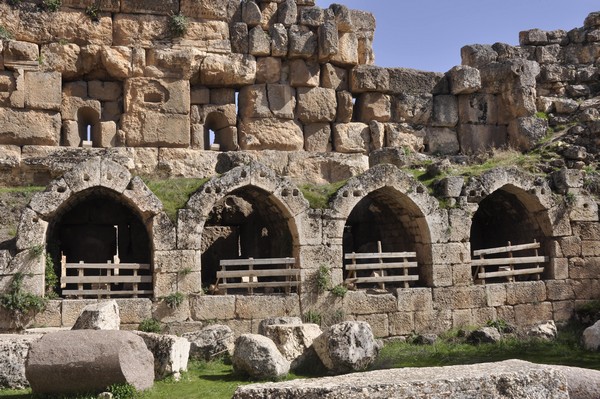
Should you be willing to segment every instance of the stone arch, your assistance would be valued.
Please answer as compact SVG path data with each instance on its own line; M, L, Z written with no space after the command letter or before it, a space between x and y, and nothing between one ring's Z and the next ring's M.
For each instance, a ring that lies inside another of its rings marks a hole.
M337 236L342 239L343 252L377 252L377 241L382 241L382 250L387 252L416 251L419 265L418 273L420 278L418 285L434 285L432 249L433 243L440 241L448 221L440 212L437 201L428 194L426 188L411 176L390 165L379 165L372 168L364 174L349 180L347 184L339 190L332 202L332 207L343 222L338 224ZM429 228L432 222L439 224L436 229ZM343 264L343 259L339 259L339 265Z
M233 151L238 150L238 144L237 129L231 126L230 123L222 111L211 111L206 117L204 125L204 149L209 150L218 149L220 151Z
M56 232L61 219L73 209L81 208L95 198L100 203L107 201L118 206L121 212L130 211L138 222L134 228L147 235L146 252L146 260L152 264L154 249L163 246L164 238L158 237L154 232L158 224L164 224L165 215L162 211L162 204L137 176L132 178L130 172L124 167L112 161L99 158L94 158L76 166L61 177L51 182L44 191L33 196L21 219L17 234L17 251L26 252L34 248L43 248L45 257L49 242ZM43 294L44 281L43 268L36 283ZM125 236L119 240L119 246L123 242L128 242ZM51 254L57 256L56 250L52 249ZM131 261L138 261L135 255ZM126 259L132 256L126 254ZM104 232L98 236L105 236ZM104 206L105 210L111 208ZM54 259L55 265L58 259Z
M279 177L271 170L260 164L255 163L235 168L220 177L212 179L190 198L185 208L179 212L178 235L178 243L181 248L199 250L203 253L202 262L203 285L212 284L219 258L234 259L240 257L280 257L291 256L298 257L299 248L304 242L304 236L301 232L304 216L308 208L308 203L298 188L287 179Z
M550 187L544 180L534 178L514 169L499 169L488 172L467 186L467 194L470 201L477 203L471 222L470 231L471 250L506 246L509 242L514 245L530 243L534 240L541 242L540 255L552 253L551 248L553 242L554 228L551 218L549 206L555 206ZM527 255L521 252L519 256Z

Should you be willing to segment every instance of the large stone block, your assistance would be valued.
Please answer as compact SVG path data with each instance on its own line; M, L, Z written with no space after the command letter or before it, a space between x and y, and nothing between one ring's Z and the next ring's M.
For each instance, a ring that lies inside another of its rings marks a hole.
M56 111L60 110L62 95L61 83L62 84L61 74L57 72L36 72L30 71L25 73L25 85L26 89L25 102L26 107L32 109L36 109Z
M432 123L434 126L445 127L455 127L459 120L458 105L457 97L452 95L439 95L433 97Z
M191 343L185 338L172 335L160 334L136 331L135 333L143 339L148 349L152 352L154 359L154 373L156 378L161 379L171 375L179 376L181 372L187 371L187 367Z
M173 15L179 13L179 0L169 0L165 1L155 0L121 0L121 13L128 13L150 14L167 15Z
M335 151L343 153L359 153L368 154L370 150L371 134L369 126L363 123L353 122L354 123L335 124L333 129L334 133L334 147Z
M360 62L360 42L357 34L353 32L338 32L338 46L337 51L331 58L331 62L345 66L349 66L358 65Z
M427 128L424 143L426 146L426 152L432 154L451 155L456 154L460 151L460 147L457 134L454 130L447 128Z
M553 312L552 303L548 302L539 302L541 303L522 304L514 306L515 317L515 321L518 326L531 326L538 322L542 322L547 320L551 320L553 316Z
M427 125L431 123L431 121L433 110L433 96L430 94L401 94L393 97L392 106L392 120L395 122L403 122L421 125Z
M240 296L236 297L236 317L243 319L258 319L276 316L296 316L300 315L300 304L298 295L293 294L285 296Z
M353 93L359 93L372 91L381 92L385 92L389 91L390 83L390 75L388 69L380 67L362 65L352 69L350 76L350 88Z
M209 86L218 86L233 87L242 86L254 83L256 75L256 62L253 56L238 54L220 55L214 54L206 57L202 63L200 70L200 79L202 84Z
M141 112L149 110L164 113L189 114L190 110L190 86L188 82L172 79L133 78L127 80L125 86L124 108L127 113Z
M500 148L506 145L508 141L508 134L506 126L486 125L461 124L458 128L458 136L462 153L467 154L476 153L488 150L492 148Z
M8 108L0 108L0 119L2 122L0 125L0 144L31 145L45 145L56 146L60 144L61 126L61 118L59 113L52 112L24 110L16 110Z
M304 133L305 143L304 150L311 152L330 152L332 148L331 129L330 124L326 123L307 124L304 128Z
M306 59L318 54L318 36L309 29L308 27L299 25L292 25L288 31L289 43L289 50L288 55L292 58L304 58Z
M182 14L193 18L215 20L228 21L230 13L235 6L237 2L230 0L205 0L201 1L191 0L180 0L180 11Z
M240 147L244 150L266 150L297 151L302 150L304 146L304 135L301 126L295 121L284 119L264 118L258 119L243 119L240 123Z
M391 100L389 96L381 93L364 93L359 96L357 103L357 115L359 122L368 123L372 121L387 122L391 119Z
M42 337L39 335L11 335L8 334L0 336L0 389L24 389L30 386L25 374L25 364L31 344Z
M449 83L452 95L475 93L477 91L481 88L481 77L478 69L465 65L453 67L449 72Z
M124 114L123 116L121 129L125 132L127 146L138 147L188 147L190 144L190 119L189 115L175 114L164 114L159 112L149 111L144 111L140 113Z
M297 116L304 124L312 123L327 122L331 122L335 120L337 109L337 102L336 93L334 89L317 88L297 88L297 95L298 100L297 109Z
M192 318L199 321L208 320L227 320L235 318L236 314L235 310L236 300L235 296L221 296L199 295L192 295L190 298L190 307Z
M433 303L435 309L463 309L480 308L486 306L486 296L485 287L481 286L474 287L459 287L437 288L433 289Z
M507 291L507 305L513 305L531 303L537 303L545 301L547 298L546 287L543 281L537 281L535 282L521 282L511 283L506 285Z
M508 134L509 142L513 148L524 151L532 149L537 144L547 135L548 127L548 123L545 119L534 117L522 117L511 121L508 128Z
M398 308L397 299L392 294L372 295L368 294L363 291L349 291L344 298L343 305L346 312L350 314L371 314L395 312Z
M446 79L443 73L427 72L405 68L388 68L389 80L389 91L394 94L410 94L417 95L425 93L438 94L445 94L444 90L447 85Z
M289 77L290 85L294 87L318 87L320 84L320 67L318 63L310 61L306 61L301 59L296 59L288 61L289 71Z

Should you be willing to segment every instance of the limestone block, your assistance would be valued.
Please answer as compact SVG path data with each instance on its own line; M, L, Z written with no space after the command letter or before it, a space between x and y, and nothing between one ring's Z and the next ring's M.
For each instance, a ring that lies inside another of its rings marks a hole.
M452 95L439 95L433 97L433 105L432 122L433 126L444 127L455 127L459 120L458 103L457 97Z
M389 96L381 93L363 93L358 97L357 106L357 117L360 122L367 123L373 120L380 122L388 122L391 117L391 100Z
M354 93L360 93L372 91L383 92L389 91L390 85L390 75L388 69L374 66L361 65L352 69L350 75L350 90Z
M374 337L379 338L385 338L390 336L390 325L389 318L388 314L371 314L369 315L360 315L356 316L356 321L360 322L364 322L368 323L371 327Z
M448 74L451 93L455 95L462 94L469 94L478 91L481 87L481 77L478 69L465 65L456 66L451 69Z
M358 65L360 61L359 48L359 42L357 34L353 32L339 32L338 47L337 53L331 56L331 62L345 66L349 66Z
M447 83L444 74L432 72L427 72L405 68L388 68L389 80L389 91L395 94L421 94L426 93L443 94L444 88Z
M161 379L173 374L178 375L182 372L187 371L187 367L190 350L190 342L185 338L172 335L160 334L137 331L134 333L143 339L148 349L153 354L154 360L154 373L156 378Z
M574 221L580 222L593 221L598 221L598 205L596 201L588 195L583 192L578 192L580 193L575 193L575 198L574 202L569 213L569 217L572 223Z
M301 126L296 122L291 120L271 118L264 118L262 119L241 119L239 131L240 143L241 150L264 150L297 151L302 150L304 146L304 136Z
M507 293L507 305L514 305L537 302L544 302L547 298L546 286L543 281L536 281L534 282L521 282L511 283L506 285Z
M294 119L295 115L296 105L295 89L287 85L275 84L269 84L266 86L267 90L267 94L270 110L273 116L277 118L290 119Z
M126 81L124 103L125 112L130 113L140 112L148 110L164 113L185 114L189 114L190 110L190 89L189 82L180 80L168 79L133 78Z
M466 65L471 67L480 69L484 66L496 61L498 57L498 53L493 49L491 45L484 45L477 44L473 45L468 45L461 48L462 65Z
M18 41L10 40L7 44L4 50L4 64L6 68L13 69L24 68L22 69L36 70L38 69L39 49L37 44L23 41Z
M575 294L572 286L569 281L561 280L550 280L546 282L548 300L552 301L563 300L570 300L575 299Z
M394 312L397 311L398 302L395 296L391 294L372 295L368 294L363 291L350 291L343 297L343 303L344 309L347 313L360 315L363 314L373 314Z
M499 148L507 144L508 140L507 135L508 135L506 127L502 126L460 124L458 128L458 136L462 153L469 154L485 151L491 148Z
M288 374L290 367L290 363L281 354L272 340L264 336L252 334L245 334L236 339L234 352L232 361L235 372L246 374L253 378L260 379L275 379L282 378Z
M260 24L262 19L262 14L259 5L255 1L247 0L242 2L242 21L248 25L248 26L252 27L256 26Z
M32 248L39 245L43 245L48 223L44 220L34 211L29 208L25 208L22 212L17 233L16 245L17 250L21 251Z
M113 45L118 46L141 46L151 48L154 43L171 35L168 24L169 20L169 16L157 16L146 14L131 14L119 13L115 15L113 23L114 34Z
M329 152L332 150L331 135L331 126L327 123L316 123L307 125L304 128L304 139L305 143L304 150L312 152Z
M304 124L323 122L331 122L335 120L337 110L336 93L333 89L320 88L316 87L314 88L297 88L297 95L298 100L297 111L297 116Z
M111 82L94 80L87 83L89 96L97 100L102 101L116 101L122 96L123 92L122 85L118 82Z
M201 272L191 272L186 274L178 273L154 273L154 297L159 298L176 292L180 292L186 295L193 293L197 293L202 291Z
M452 310L436 310L432 311L414 311L414 331L420 333L429 333L438 334L442 332L447 331L452 328Z
M179 306L173 307L169 306L164 299L163 300L155 301L152 306L152 317L155 319L160 321L161 323L168 324L180 322L185 322L186 320L190 320L191 316L189 302L188 300L184 300Z
M249 46L248 25L242 22L236 22L231 26L230 35L231 46L234 53L248 54L249 50Z
M202 63L200 70L200 79L202 83L208 86L234 87L246 85L254 83L256 75L256 62L253 56L240 54L219 55L215 54L206 57Z
M490 124L494 124L499 123L502 118L500 117L498 100L496 96L488 94L474 94L470 95L462 95L458 97L458 107L460 122L463 123Z
M311 31L308 27L299 25L292 25L289 29L288 33L289 43L289 50L288 55L292 58L311 58L312 56L317 54L318 48L318 38L316 34Z
M392 120L395 122L403 122L415 124L426 125L430 124L433 110L433 96L429 94L416 95L408 94L402 94L393 97L392 114Z
M169 0L165 1L149 0L121 0L121 13L128 13L150 14L167 15L173 15L179 13L179 0Z
M539 46L537 45L544 46L549 44L547 34L548 33L539 29L530 29L532 30L522 31L519 34L519 41L521 46L534 45Z
M7 71L0 71L0 105L5 106L11 106L11 97L17 89L17 76L15 76L15 73ZM24 105L24 95L23 97L23 107Z
M281 79L281 73L282 67L280 58L272 57L262 57L257 59L257 64L256 83L279 83Z
M71 43L64 44L58 43L50 43L41 47L41 69L48 72L53 71L59 73L66 79L74 79L81 76L82 72L80 68L80 48L77 44Z
M278 23L273 25L270 30L271 42L271 55L275 57L286 57L288 53L289 40L288 36L288 32L283 24ZM288 0L292 2L294 0Z
M131 173L125 168L113 161L108 159L102 159L95 157L78 165L78 167L72 169L64 175L65 182L67 183L73 193L76 193L92 187L102 186L112 190L118 193L123 193L131 180Z
M427 149L426 152L433 154L451 155L456 154L460 151L460 147L457 134L454 130L446 128L427 128L424 143Z
M123 331L80 330L78 331L64 331L47 334L31 345L25 371L33 392L51 394L99 391L112 384L129 383L139 390L149 389L153 384L154 378L152 353L148 350L142 339L129 332ZM101 373L92 371L96 366L102 369Z
M27 275L24 279L24 288L29 291L37 295L43 295L44 290L43 283L43 273L45 266L45 257L36 250L32 249L26 249L26 250L19 252L11 259L7 269L8 273L15 273L19 272ZM12 276L3 276L6 278L3 282L2 291L8 290L8 285L12 280Z
M165 114L153 111L144 111L140 113L128 114L123 114L121 129L125 132L127 145L134 147L144 147L149 146L164 147L188 147L190 143L190 119L188 115L172 114Z
M311 61L307 61L299 59L289 61L290 81L290 85L294 87L318 87L320 83L320 68L319 64Z
M346 69L341 68L329 63L322 65L321 70L321 83L322 87L333 89L337 91L341 91L348 90L348 73Z
M129 47L121 46L113 47L103 46L101 52L101 60L104 67L111 77L119 79L125 79L132 76L133 72L132 68L133 66L133 56L132 51Z
M548 127L548 123L545 119L534 117L521 117L523 118L518 118L511 121L508 128L508 136L509 142L513 148L519 149L524 151L532 149L537 143L547 135Z
M468 309L486 307L486 294L484 286L476 286L474 287L451 287L437 288L433 289L433 303L435 309Z
M385 124L374 120L369 123L369 127L371 132L371 148L374 152L374 150L379 150L385 147L386 142L385 131Z
M240 91L239 96L239 113L242 118L267 118L272 116L270 111L266 85L262 84L260 85L252 85L243 87Z
M125 299L115 299L116 302L119 308L119 314L122 324L139 324L144 320L152 317L152 301L147 298L127 298Z
M200 259L201 255L200 251L190 250L176 250L172 251L155 251L154 256L154 267L155 271L163 273L188 273L191 271L200 271L201 265Z
M118 143L117 128L115 121L107 121L105 122L101 122L101 134L100 139L97 144L98 147L109 148L116 147Z
M88 99L84 99L79 97L73 96L63 95L62 101L61 112L61 116L63 120L75 121L77 122L79 118L79 110L85 109L90 114L99 116L101 113L101 105L100 101Z
M305 324L299 323L297 324L276 324L267 326L264 330L264 335L273 341L283 356L287 360L291 363L291 369L293 370L299 367L309 356L308 352L314 341L322 332L319 326L315 324Z
M296 23L298 18L298 10L297 6L296 1L292 0L282 0L279 9L279 17L278 22L284 26L288 27Z
M256 56L269 56L271 53L271 42L268 33L263 30L261 26L256 26L249 31L249 54Z
M419 310L422 311L433 311L432 292L431 288L414 288L406 289L400 288L396 290L396 294L398 303L398 309L403 312L410 312Z
M487 306L493 307L504 306L507 302L507 294L506 285L502 284L489 284L491 285L486 285L485 290L486 296Z
M192 319L201 321L206 320L227 320L235 318L236 313L235 308L236 304L236 300L235 296L221 296L199 295L190 295L190 307Z
M204 105L210 103L210 90L205 87L193 86L190 90L191 101L190 99L191 105Z
M338 53L339 47L339 41L337 25L331 21L327 21L326 23L320 26L318 30L319 40L319 60L328 60L332 56Z
M236 1L226 0L204 0L200 2L192 0L180 0L180 11L183 15L194 18L213 20L228 21L231 10L235 5Z
M120 0L100 0L96 2L89 0L62 0L62 6L72 8L81 9L85 9L89 6L93 4L97 5L100 9L106 12L120 12Z
M355 28L353 22L352 14L351 13L347 6L340 4L332 4L329 8L333 13L335 21L337 25L340 32L352 32Z
M2 124L0 124L0 144L31 145L45 145L56 146L60 144L61 121L60 114L55 112L14 110L9 108L0 108L0 120L2 120Z
M542 322L547 320L551 320L553 316L552 304L549 302L543 302L539 303L522 304L514 306L515 317L515 321L518 326L530 326L538 322Z
M389 330L390 336L396 336L409 335L414 332L414 319L413 312L397 312L388 315L389 326Z
M352 121L354 110L354 99L351 93L346 91L337 91L336 94L338 107L337 110L336 122L341 123L348 123Z
M371 135L369 126L365 124L356 122L342 124L338 123L333 125L334 139L334 145L335 151L343 153L359 153L368 154L370 146Z
M296 316L300 315L300 311L299 296L294 294L283 296L244 296L236 297L236 317L243 319L251 319L264 318L276 316Z
M160 212L152 220L152 231L154 250L159 251L175 250L177 241L176 238L176 230L174 224L164 212ZM151 197L146 197L148 203L154 202L153 193ZM126 189L125 196L128 192ZM142 202L145 202L142 198Z
M71 330L120 330L120 325L119 306L115 300L108 300L88 305L83 309Z

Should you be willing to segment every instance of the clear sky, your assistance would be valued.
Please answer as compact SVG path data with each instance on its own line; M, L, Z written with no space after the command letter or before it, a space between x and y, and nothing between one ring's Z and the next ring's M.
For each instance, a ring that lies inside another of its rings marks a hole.
M353 9L358 9L373 12L377 21L377 28L375 34L375 56L377 65L389 67L405 67L440 72L445 72L454 66L460 64L460 48L468 44L490 44L500 42L517 45L519 31L535 28L547 30L563 29L568 31L576 27L581 27L586 16L591 12L600 10L600 2L596 0L333 0L316 0L317 5L326 9L332 3L344 4Z

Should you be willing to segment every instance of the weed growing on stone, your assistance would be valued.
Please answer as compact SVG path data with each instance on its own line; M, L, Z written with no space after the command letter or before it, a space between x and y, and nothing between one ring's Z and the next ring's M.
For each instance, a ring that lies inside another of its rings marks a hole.
M348 288L342 285L337 285L331 289L331 293L336 296L342 298L347 294L348 290Z
M304 323L309 323L314 324L321 325L322 317L320 313L312 310L309 310L304 314L302 318Z
M43 1L42 5L44 9L50 12L55 12L59 10L62 4L62 0L43 0Z
M13 316L14 323L17 329L23 329L25 322L24 318L32 313L37 313L44 310L47 302L45 298L33 294L24 290L23 283L26 275L19 272L13 275L13 279L6 292L0 295L0 305Z
M321 265L318 270L316 276L316 285L319 292L323 292L329 289L331 282L331 271L327 265Z
M89 6L85 8L85 14L94 22L98 22L99 20L99 15L101 11L100 7L98 5L94 4Z
M185 206L191 195L203 186L209 179L179 178L172 178L174 179L160 180L145 180L145 182L148 187L162 202L164 211L173 222L177 219L177 210L181 209Z
M0 40L8 40L12 39L12 35L5 27L0 25Z
M161 324L158 320L151 318L147 319L145 319L139 324L138 328L140 331L152 333L160 333L162 330Z
M185 296L183 293L179 292L175 292L168 295L162 298L170 309L177 309L184 301L185 300Z
M184 36L187 31L188 25L188 20L185 16L181 14L174 14L170 16L169 24L169 28L173 35L177 37Z
M338 190L346 184L348 180L345 180L329 184L317 185L308 183L300 185L300 190L303 194L305 198L309 203L310 207L314 209L326 209L330 207L329 201L336 194Z

